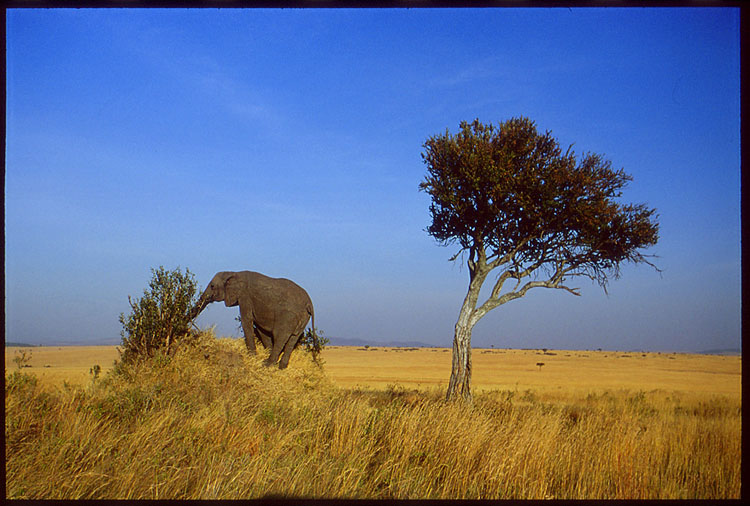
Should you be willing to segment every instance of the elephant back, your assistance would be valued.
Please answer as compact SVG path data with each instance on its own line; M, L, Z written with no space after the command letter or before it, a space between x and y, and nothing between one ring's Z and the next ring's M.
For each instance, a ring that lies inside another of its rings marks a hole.
M296 303L306 307L311 306L312 303L308 293L302 287L290 280L285 278L278 278L278 280L284 288L285 293L287 293L291 301L292 300Z
M245 271L244 273L249 282L253 287L254 291L264 293L268 300L274 299L275 304L302 309L308 312L312 311L312 303L308 293L300 286L291 280L284 278L272 278L257 272Z

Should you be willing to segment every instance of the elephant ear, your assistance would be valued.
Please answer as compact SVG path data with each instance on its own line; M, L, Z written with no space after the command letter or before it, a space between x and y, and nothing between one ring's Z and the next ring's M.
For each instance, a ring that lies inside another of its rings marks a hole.
M242 292L242 283L237 276L229 276L225 282L225 305L228 307L237 306L239 303L239 299Z

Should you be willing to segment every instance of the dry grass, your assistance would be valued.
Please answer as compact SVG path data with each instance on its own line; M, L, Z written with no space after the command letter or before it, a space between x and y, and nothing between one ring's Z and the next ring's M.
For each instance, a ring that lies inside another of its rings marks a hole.
M540 350L489 350L475 349L472 354L473 366L472 389L477 391L532 389L541 391L574 392L581 394L621 389L650 391L656 389L689 393L722 394L739 400L741 393L741 357L680 354L600 351L576 351L556 350L545 353ZM398 384L407 388L426 390L436 387L446 388L451 366L451 351L444 348L428 348L420 349L333 347L325 349L326 372L337 385L344 387L384 388L389 385ZM545 364L541 370L536 365L537 361Z
M19 368L13 360L23 352L31 359L26 362L27 367L23 367L24 372L34 374L44 383L50 385L62 385L64 381L73 384L83 385L91 379L90 370L94 365L100 365L102 375L112 369L114 361L119 358L116 346L67 346L55 347L46 346L42 347L5 347L5 368L6 374Z
M546 354L539 350L491 350L475 349L473 353L473 388L475 392L499 390L521 390L532 389L539 392L554 391L558 393L573 392L583 395L618 390L662 390L687 394L720 394L739 400L741 396L741 357L662 353L550 350ZM426 391L447 387L451 364L451 352L445 348L363 348L334 346L324 349L325 372L334 384L343 388L366 388L383 390L393 385ZM110 370L118 354L115 346L91 346L87 347L58 347L6 348L5 369L7 373L18 369L13 359L19 351L30 350L32 357L24 371L35 374L45 385L62 385L64 380L71 384L84 385L91 380L90 370L94 364L101 366L102 374ZM303 355L295 352L291 364ZM545 364L541 370L535 365L537 361Z
M272 496L366 498L739 498L741 414L739 397L673 389L602 389L585 393L575 388L508 388L476 394L474 406L443 403L443 389L424 387L420 390L395 386L377 390L339 387L298 351L286 371L261 367L260 358L247 356L241 341L205 337L196 348L185 348L171 359L159 358L79 386L56 386L24 373L34 367L6 374L6 493L9 498L62 499L234 499ZM544 356L544 370L533 367L538 358L529 355L528 375L542 377L554 368L553 356ZM335 370L333 350L329 350L326 369ZM405 357L413 352L390 352Z

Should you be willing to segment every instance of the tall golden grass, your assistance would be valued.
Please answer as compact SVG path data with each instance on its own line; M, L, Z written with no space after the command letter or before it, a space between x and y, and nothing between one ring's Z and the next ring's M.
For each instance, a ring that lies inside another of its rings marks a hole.
M585 394L574 391L497 390L477 394L473 405L443 402L443 389L417 391L394 387L383 390L338 387L301 352L284 371L261 366L261 358L248 356L240 340L216 339L209 333L169 358L157 357L145 363L121 367L84 386L53 387L20 370L6 376L6 493L8 498L61 499L234 499L278 496L302 498L566 498L571 499L738 498L740 493L741 412L739 399L703 393L694 395L663 391L615 390Z

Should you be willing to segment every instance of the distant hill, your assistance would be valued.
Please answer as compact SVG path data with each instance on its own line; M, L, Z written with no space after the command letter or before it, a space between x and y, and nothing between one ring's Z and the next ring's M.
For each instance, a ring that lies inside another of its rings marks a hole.
M329 346L357 346L361 347L365 346L376 347L415 347L420 348L425 347L429 348L437 346L419 341L396 341L382 342L371 340L334 337L325 336L329 339ZM27 347L50 346L93 346L110 345L112 346L120 344L120 340L108 339L101 339L93 341L52 341L42 344L32 344L13 342L6 342L5 347Z
M329 337L325 336L329 339L329 346L360 346L381 347L436 347L436 345L426 343L417 341L397 341L381 342L377 341L352 338Z
M37 344L33 344L14 342L6 342L5 347L37 347L44 346L48 347L75 346L114 346L120 344L120 340L110 339L97 339L99 340L87 341L72 341L52 340Z
M716 355L741 355L741 349L737 348L730 348L728 349L716 349L701 351L697 354Z

